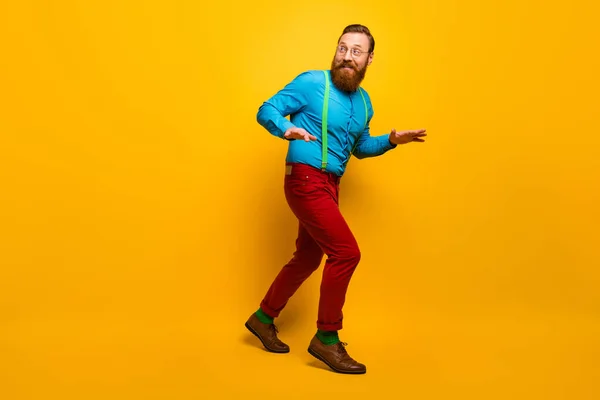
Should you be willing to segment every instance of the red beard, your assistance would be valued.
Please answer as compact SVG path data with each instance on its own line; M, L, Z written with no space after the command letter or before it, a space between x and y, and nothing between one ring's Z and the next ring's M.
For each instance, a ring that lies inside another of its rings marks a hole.
M336 66L335 59L332 61L331 70L332 81L338 89L347 92L356 92L366 73L367 65L365 65L362 69L358 69L353 62L342 61ZM352 69L349 70L343 67L349 67Z

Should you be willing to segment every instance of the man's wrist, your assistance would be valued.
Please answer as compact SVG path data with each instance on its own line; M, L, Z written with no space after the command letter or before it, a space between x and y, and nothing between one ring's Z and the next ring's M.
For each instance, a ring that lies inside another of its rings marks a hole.
M285 119L284 119L279 127L281 132L281 138L282 138L286 140L292 140L290 139L289 139L284 136L287 131L292 128L294 128L294 125L289 120Z
M392 136L391 132L388 136L388 141L389 145L393 148L397 146L397 144L393 143L392 140Z

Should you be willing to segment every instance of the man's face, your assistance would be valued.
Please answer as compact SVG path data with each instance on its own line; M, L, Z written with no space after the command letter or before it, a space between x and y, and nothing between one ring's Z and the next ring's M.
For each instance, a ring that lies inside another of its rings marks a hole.
M369 53L369 39L364 33L346 33L341 37L333 59L331 67L332 81L340 90L351 92L356 91L364 78L367 68L371 63L373 58L373 54Z

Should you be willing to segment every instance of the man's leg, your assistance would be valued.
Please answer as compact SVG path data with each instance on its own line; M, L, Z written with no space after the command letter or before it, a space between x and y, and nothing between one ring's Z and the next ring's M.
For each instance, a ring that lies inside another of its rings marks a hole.
M286 197L291 208L305 230L316 253L317 249L327 254L320 290L319 312L317 323L317 329L328 331L336 331L342 329L342 311L348 286L353 273L359 262L361 254L354 236L339 209L337 193L337 182L328 175L309 167L301 165L296 167L296 174L288 177L286 184Z
M338 372L351 373L366 373L365 366L353 360L346 352L336 333L342 328L343 315L342 310L350 280L360 260L360 251L356 240L339 209L338 202L338 180L311 167L294 165L290 176L286 176L286 197L292 210L310 235L327 256L320 291L319 310L317 324L318 332L311 342L309 352Z

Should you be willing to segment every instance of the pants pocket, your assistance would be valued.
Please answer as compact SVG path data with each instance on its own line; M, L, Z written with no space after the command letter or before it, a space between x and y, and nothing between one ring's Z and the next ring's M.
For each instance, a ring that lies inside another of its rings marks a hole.
M286 193L289 193L298 196L308 195L313 194L323 187L323 183L316 177L310 175L298 173L299 174L286 175L284 184Z

